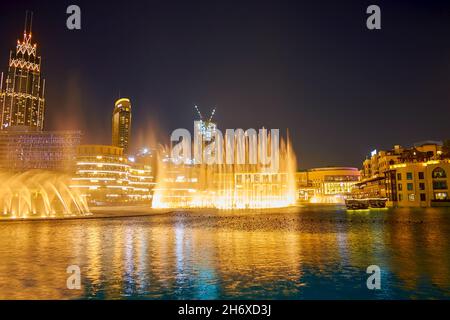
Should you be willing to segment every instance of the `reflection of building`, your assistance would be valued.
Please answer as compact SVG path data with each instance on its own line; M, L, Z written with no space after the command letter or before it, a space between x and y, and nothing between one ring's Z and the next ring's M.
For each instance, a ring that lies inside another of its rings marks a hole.
M5 129L12 126L24 126L39 130L43 130L45 101L44 97L45 83L41 78L41 58L37 54L37 46L31 42L31 22L27 31L27 23L25 23L25 27L23 39L17 41L16 51L10 53L10 58L6 78L1 73L0 86L0 100L1 122L0 129Z
M115 102L115 107L113 112L112 121L112 145L118 147L123 148L125 154L127 154L130 140L131 124L131 104L129 99L125 98L121 98Z
M371 155L370 159L366 159L363 164L363 175L364 179L358 183L353 191L355 197L365 198L384 197L389 199L388 205L412 207L421 206L425 207L432 206L450 205L448 190L448 174L450 169L449 160L444 158L442 143L429 141L417 144L413 147L409 148L403 148L399 146L395 146L393 150L376 152Z
M151 198L151 189L153 185L153 178L150 167L143 164L134 164L129 162L127 158L123 155L123 149L118 147L103 145L83 145L78 148L76 173L74 179L74 184L70 187L80 189L89 202L94 204L109 203L118 203L149 202Z
M304 201L324 203L331 203L342 202L346 195L350 194L355 184L359 181L360 173L357 168L345 167L328 167L324 168L316 168L297 173L297 184L299 200Z
M12 128L19 129L19 127L13 127L8 130L0 131L0 168L13 171L25 171L31 169L42 169L64 171L71 171L73 167L74 161L76 154L76 149L80 142L81 138L81 132L77 131L19 131L11 130Z

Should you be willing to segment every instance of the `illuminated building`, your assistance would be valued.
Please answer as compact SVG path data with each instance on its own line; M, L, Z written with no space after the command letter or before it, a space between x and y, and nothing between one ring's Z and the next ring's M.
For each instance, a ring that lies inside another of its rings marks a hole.
M442 206L450 206L450 196L449 192L450 178L450 160L430 160L430 161L414 163L403 163L390 166L390 170L387 172L385 183L387 192L387 196L392 205L402 207L419 207Z
M444 157L442 143L439 142L428 141L416 144L410 148L403 148L399 146L395 146L393 150L387 151L374 152L370 159L366 159L363 164L363 174L364 178L356 187L353 191L354 196L358 198L387 198L389 206L412 207L450 206L449 190L448 190L450 167L449 160Z
M76 147L80 144L81 136L81 131L22 131L24 128L17 127L11 127L6 130L0 131L0 168L12 171L24 171L32 169L42 169L69 172L72 171L76 154Z
M389 170L390 166L398 163L427 161L428 160L434 159L442 153L442 142L426 141L415 144L412 148L404 148L396 144L392 150L382 151L372 151L371 156L363 162L362 177L363 179L367 179L379 177L384 177L385 172Z
M123 148L125 154L127 154L129 145L131 128L131 104L129 99L125 98L120 98L115 103L115 107L113 112L112 121L112 145L118 147Z
M37 45L32 43L32 14L29 25L27 25L28 18L27 14L23 39L17 41L16 52L10 52L10 57L8 67L8 71L5 78L3 73L1 74L0 85L1 130L14 126L23 126L35 130L43 130L44 121L45 101L44 95L45 89L45 80L41 79L41 57L37 55Z
M154 171L156 160L153 153L151 149L147 148L143 148L133 157L129 157L129 164L130 164L128 176L129 180L128 184L134 188L132 194L130 194L130 198L135 201L141 201L145 199L152 199L148 191L148 190L153 191L154 183Z
M300 201L304 201L316 203L339 203L343 202L345 197L350 194L354 186L360 180L360 173L357 168L345 167L326 167L324 168L315 168L302 172L297 173L298 196Z
M150 202L151 198L151 190L153 186L153 179L151 167L141 163L136 164L131 162L124 156L123 149L118 147L105 145L82 145L78 147L75 175L71 187L79 189L89 204L129 203Z
M41 78L41 58L37 53L37 45L32 43L32 13L29 18L27 13L24 32L22 40L18 40L15 52L11 52L6 77L2 73L0 83L0 109L1 113L0 140L0 168L10 171L17 172L33 169L42 169L71 172L76 154L76 149L81 139L81 131L43 131L45 106L44 91L45 83Z

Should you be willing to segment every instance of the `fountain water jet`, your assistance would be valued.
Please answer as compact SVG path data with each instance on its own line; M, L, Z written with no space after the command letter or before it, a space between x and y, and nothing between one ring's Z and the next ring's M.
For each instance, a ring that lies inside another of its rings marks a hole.
M4 171L0 171L0 219L7 219L48 218L89 215L89 209L86 201L77 191L69 189L70 176L57 172L38 170L31 170L21 173L15 173Z
M206 208L229 209L253 209L286 207L296 204L296 185L295 181L296 163L296 158L290 142L282 139L279 145L279 168L275 171L269 165L249 163L247 160L245 164L215 164L211 165L205 164L188 163L174 164L166 151L164 151L165 155L160 155L159 166L152 204L152 208ZM245 135L242 139L235 139L235 150L241 150L243 159L248 160L251 155L249 136ZM226 154L225 148L221 153ZM262 156L259 152L258 157Z

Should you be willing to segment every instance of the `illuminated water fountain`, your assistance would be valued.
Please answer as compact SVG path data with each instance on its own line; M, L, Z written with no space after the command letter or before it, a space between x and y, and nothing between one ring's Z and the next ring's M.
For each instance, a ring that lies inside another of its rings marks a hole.
M216 144L221 138L208 141L202 140L202 148L195 148L195 141L193 145L194 155L189 161L184 161L180 164L174 164L173 155L169 156L167 151L161 158L153 200L153 208L206 208L229 209L251 209L287 207L296 203L296 185L295 181L296 163L295 155L289 142L278 138L276 143L272 144L273 138L267 134L267 129L261 129L258 135L255 130L236 130L233 136L226 135L224 144ZM198 153L200 149L218 155L214 164L208 164L204 153L199 158L203 157L203 161L199 161ZM226 159L232 159L233 164L227 164ZM264 157L272 159L270 161L261 161ZM267 141L272 147L267 148ZM276 161L277 165L272 164Z
M31 170L22 173L0 172L0 219L4 218L8 219L47 218L79 216L89 214L89 209L85 200L76 190L69 189L70 177L61 173L39 170Z

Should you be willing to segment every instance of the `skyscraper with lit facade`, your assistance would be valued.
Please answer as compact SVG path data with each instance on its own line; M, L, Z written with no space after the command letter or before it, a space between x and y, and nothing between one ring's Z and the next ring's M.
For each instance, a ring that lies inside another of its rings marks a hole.
M124 153L127 154L129 145L130 138L131 124L131 104L129 99L125 98L120 98L115 103L115 107L113 112L112 121L112 145L118 147L123 148Z
M81 131L44 131L44 114L45 104L44 91L45 83L41 78L41 58L37 53L37 45L32 43L32 14L26 14L25 28L22 40L18 40L15 53L11 51L7 75L1 74L0 85L0 171L22 172L33 169L38 169L71 172L75 163L77 146L81 143Z
M45 92L45 81L41 77L41 58L37 53L37 45L32 43L32 14L29 19L27 14L23 39L17 41L15 53L11 50L7 75L1 74L0 85L0 90L1 130L7 129L13 126L27 127L30 129L39 131L43 130L45 105L44 90Z

